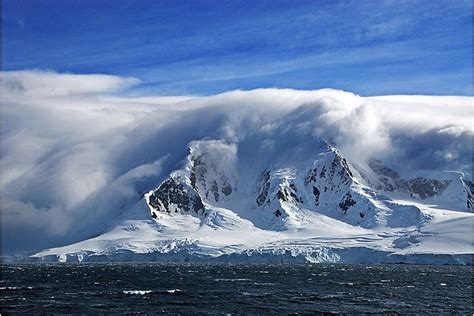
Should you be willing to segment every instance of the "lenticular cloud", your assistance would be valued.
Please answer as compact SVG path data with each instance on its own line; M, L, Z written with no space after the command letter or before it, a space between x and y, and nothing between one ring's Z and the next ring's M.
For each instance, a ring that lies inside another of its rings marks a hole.
M425 171L433 172L458 171L471 176L473 127L472 97L391 96L377 97L363 97L347 92L326 89L313 91L281 89L261 89L249 91L233 91L206 97L181 96L177 97L126 97L119 93L141 82L137 79L103 75L81 75L34 71L0 72L2 139L1 178L3 241L5 251L31 250L80 240L103 231L112 220L117 218L172 171L182 166L190 144L196 140L207 139L209 146L217 147L235 143L236 152L240 141L254 138L256 146L273 146L272 136L282 135L282 131L291 131L291 137L322 138L335 145L355 163L362 166L371 159L381 157L407 173Z

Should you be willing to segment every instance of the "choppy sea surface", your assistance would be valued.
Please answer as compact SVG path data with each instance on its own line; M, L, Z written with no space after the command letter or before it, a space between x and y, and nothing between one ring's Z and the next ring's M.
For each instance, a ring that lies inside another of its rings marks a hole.
M81 313L85 314L110 313L131 313L234 314L277 314L300 313L316 314L320 312L345 313L422 313L437 314L442 313L473 314L473 284L472 267L452 266L372 265L332 265L328 264L300 265L236 264L182 264L178 265L147 263L109 263L105 264L26 264L2 265L0 290L1 314L22 314Z

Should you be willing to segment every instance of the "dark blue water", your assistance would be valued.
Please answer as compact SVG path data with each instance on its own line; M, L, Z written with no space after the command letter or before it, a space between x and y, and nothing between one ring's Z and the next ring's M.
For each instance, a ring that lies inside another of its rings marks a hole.
M238 314L299 313L337 312L352 313L453 313L473 315L472 267L444 266L378 265L275 265L259 264L211 265L131 264L115 264L99 264L3 265L0 288L1 314L72 313L118 313L137 312L152 313L217 314L234 313Z

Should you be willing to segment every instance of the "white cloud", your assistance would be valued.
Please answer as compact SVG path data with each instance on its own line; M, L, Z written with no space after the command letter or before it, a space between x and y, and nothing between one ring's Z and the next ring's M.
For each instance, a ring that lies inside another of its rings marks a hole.
M251 91L233 91L214 96L194 98L190 96L133 98L106 95L137 83L136 79L97 75L79 75L34 71L0 72L0 87L2 95L2 154L0 164L3 226L8 248L15 249L15 238L20 236L29 242L31 249L39 246L39 239L50 240L51 236L66 236L79 239L101 231L105 224L132 206L141 198L141 194L158 185L160 181L183 162L187 153L187 146L196 140L207 139L203 142L225 161L233 161L239 157L239 143L251 141L265 149L275 148L284 144L321 137L336 144L351 160L361 163L374 156L382 155L387 159L406 168L469 171L472 167L472 97L395 96L364 98L350 93L334 90L301 91L286 89L259 89ZM66 239L56 239L57 244Z
M5 97L47 97L70 96L89 94L93 94L117 91L137 84L141 81L135 78L127 78L109 75L95 74L78 75L76 74L61 74L54 72L46 72L35 70L29 70L25 71L12 71L0 72L0 93Z

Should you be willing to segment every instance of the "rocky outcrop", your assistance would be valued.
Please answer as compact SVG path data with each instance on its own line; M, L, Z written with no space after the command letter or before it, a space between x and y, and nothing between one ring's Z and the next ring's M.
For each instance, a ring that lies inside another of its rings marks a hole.
M336 150L328 146L325 150L314 157L310 167L306 172L285 166L275 166L266 168L260 175L255 192L254 208L259 209L270 209L276 217L286 218L292 212L299 209L306 209L344 220L358 224L362 221L370 220L365 217L368 211L375 209L367 197L353 191L358 187L362 192L362 186L355 176L345 158ZM366 201L360 205L360 209L353 210L361 199ZM298 217L297 213L292 215Z
M314 206L318 209L332 207L338 208L343 215L347 214L350 208L356 205L356 201L352 198L351 187L360 185L346 160L340 153L335 150L330 150L315 161L304 181L305 185L313 196ZM336 205L330 201L338 201L340 202Z
M343 198L339 204L339 206L343 214L346 214L349 209L357 203L352 197L351 193L349 192L345 194ZM362 215L361 215L361 217L365 217ZM362 214L364 213L360 213Z
M204 211L204 205L200 196L191 185L187 183L183 177L173 175L168 179L161 183L159 187L156 190L152 191L146 195L147 202L151 210L151 215L153 218L157 218L160 212L168 214L177 213L189 213L198 214Z
M270 172L269 170L265 170L261 175L256 199L255 201L257 206L263 206L266 202L267 204L271 201L267 200L269 192L270 186Z
M406 193L415 198L424 199L441 195L451 182L451 180L445 180L429 179L418 177L411 179L404 179L395 171L384 165L379 160L374 160L369 163L369 165L374 172L379 175L379 183L373 183L374 189L390 192L396 191Z
M474 183L470 181L466 180L463 179L463 182L466 188L467 188L466 192L467 194L466 205L467 209L471 212L473 211L473 206L474 206L473 202L474 190Z
M377 191L363 184L345 158L334 148L327 146L310 158L303 158L302 162L285 161L281 163L277 162L263 169L255 179L241 181L247 183L255 183L255 188L248 191L249 195L237 195L236 199L249 198L261 227L278 230L284 229L285 225L292 221L300 221L306 211L316 212L353 225L358 225L368 228L376 226L383 222L394 226L415 225L425 219L419 208L403 209L379 198ZM239 189L237 185L236 166L220 158L230 146L219 142L218 148L223 151L217 155L213 152L214 148L203 150L197 145L191 148L187 163L183 169L174 172L154 190L147 195L147 201L153 218L157 218L159 214L192 214L197 215L208 214L205 210L214 207L227 207L227 202L234 206L236 201L232 200ZM376 187L388 190L404 190L417 198L423 199L445 192L451 191L456 194L464 189L457 188L445 189L450 182L446 180L430 180L419 178L404 180L392 169L379 165L377 170L386 183L379 181ZM410 217L410 220L397 217L399 213ZM306 159L312 159L307 164Z
M218 141L202 141L192 143L190 147L186 165L183 169L175 171L164 181L157 188L146 195L148 205L150 207L153 218L157 218L160 212L168 214L180 213L199 214L203 213L206 203L218 203L229 198L236 189L236 182L228 161L219 159L219 155L225 156L234 149L231 145Z
M394 192L406 194L412 198L422 200L430 199L442 203L449 203L451 208L453 203L458 204L459 209L469 212L473 212L473 205L472 201L473 191L473 183L464 179L462 175L458 175L451 179L437 179L418 177L410 179L405 179L400 176L398 172L388 167L378 160L373 160L368 164L372 170L377 176L376 180L368 178L366 179L375 190L389 193Z

